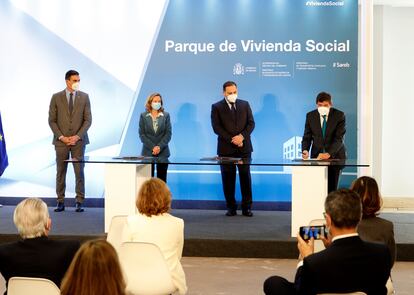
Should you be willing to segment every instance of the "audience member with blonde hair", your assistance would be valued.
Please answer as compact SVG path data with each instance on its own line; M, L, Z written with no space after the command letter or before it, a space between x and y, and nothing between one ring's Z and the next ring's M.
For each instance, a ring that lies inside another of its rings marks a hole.
M373 177L363 176L354 181L351 186L351 190L357 193L361 199L363 214L362 219L358 227L358 232L361 238L366 241L383 243L387 245L390 251L393 265L396 257L396 246L394 236L393 224L391 221L378 217L382 204L382 200L376 180Z
M79 241L74 241L52 240L48 238L48 234L51 228L51 221L47 206L41 199L35 198L28 198L19 203L15 208L13 220L22 240L6 244L0 245L0 271L7 282L13 276L28 277L36 277L49 279L59 286L64 275L72 259L79 247Z
M136 199L136 205L139 213L128 217L126 226L123 233L123 242L133 241L153 243L157 245L163 254L169 268L173 282L177 288L180 294L185 294L187 290L185 274L180 262L182 255L184 239L184 220L173 216L168 213L171 207L171 193L165 182L156 178L151 178L143 183Z
M108 294L115 295L124 295L126 286L122 272L117 254L113 246L104 240L92 240L83 244L76 254L61 284L61 295L104 295Z

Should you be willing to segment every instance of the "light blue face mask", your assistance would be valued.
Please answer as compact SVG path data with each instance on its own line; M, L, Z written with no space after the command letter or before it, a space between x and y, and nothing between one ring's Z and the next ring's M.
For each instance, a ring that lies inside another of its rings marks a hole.
M161 103L159 102L152 102L151 105L152 109L156 110L158 111L161 107Z

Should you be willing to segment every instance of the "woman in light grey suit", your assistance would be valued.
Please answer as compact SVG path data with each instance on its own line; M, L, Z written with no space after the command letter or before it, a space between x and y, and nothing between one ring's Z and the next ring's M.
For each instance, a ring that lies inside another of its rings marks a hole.
M140 115L139 128L139 136L143 144L141 154L144 156L149 156L156 157L158 162L156 165L157 173L157 177L166 182L168 165L166 161L170 155L170 151L168 145L171 139L172 131L169 113L164 112L162 96L158 93L152 93L147 99L145 105L146 111ZM155 164L152 165L152 176L154 176L154 169Z
M382 243L387 245L390 251L393 265L396 257L396 246L394 236L393 224L391 221L378 217L378 215L382 205L382 200L377 183L375 179L367 176L361 176L352 183L351 189L359 195L361 199L363 211L362 219L358 226L358 231L360 238L366 241Z

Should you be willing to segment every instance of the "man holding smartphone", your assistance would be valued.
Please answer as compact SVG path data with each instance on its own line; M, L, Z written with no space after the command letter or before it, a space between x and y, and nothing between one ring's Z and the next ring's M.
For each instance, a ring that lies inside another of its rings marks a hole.
M386 283L389 277L391 268L391 254L385 245L361 241L356 230L362 215L362 207L359 195L347 189L342 189L330 193L325 200L325 219L329 234L329 239L322 238L327 249L314 254L314 237L307 242L298 235L298 247L300 258L294 284L279 276L273 276L264 281L264 291L266 295L303 294L340 293L361 292L368 294L387 294Z

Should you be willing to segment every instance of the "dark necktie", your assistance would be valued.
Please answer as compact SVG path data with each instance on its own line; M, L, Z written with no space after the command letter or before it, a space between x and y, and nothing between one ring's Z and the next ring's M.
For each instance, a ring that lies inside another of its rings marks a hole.
M69 102L69 111L70 115L72 115L73 109L73 93L70 93Z
M322 128L322 132L323 138L325 138L327 123L326 117L328 116L324 115L321 117L323 117Z
M236 110L235 103L230 103L231 107L231 113L234 120L236 120L237 116Z
M327 125L326 115L321 116L323 117L322 128L322 132L323 140L325 140L326 129ZM323 153L325 153L326 152L324 147L323 149Z

